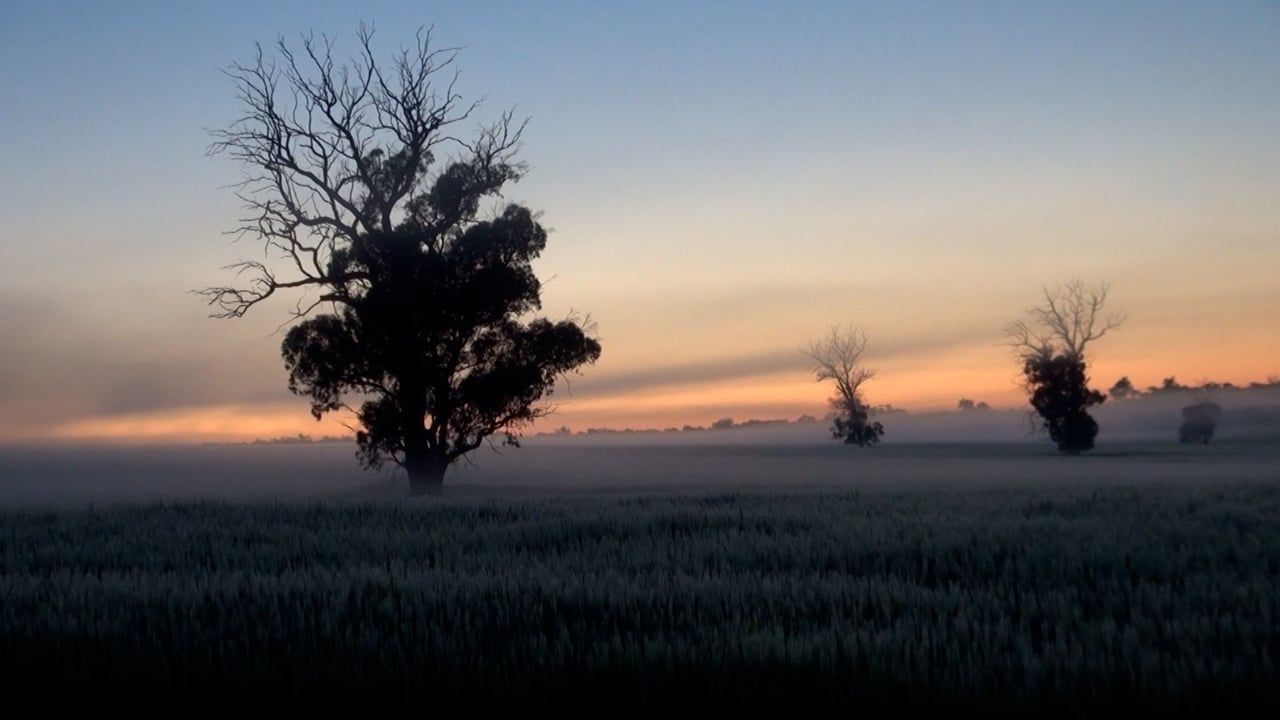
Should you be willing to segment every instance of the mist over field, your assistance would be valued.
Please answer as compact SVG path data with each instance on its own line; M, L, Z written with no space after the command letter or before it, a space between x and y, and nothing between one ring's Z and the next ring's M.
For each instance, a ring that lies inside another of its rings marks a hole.
M187 445L34 445L0 447L0 689L10 697L58 696L68 688L103 701L223 702L228 694L274 702L431 702L607 711L697 705L794 713L837 706L897 714L942 707L991 713L1084 715L1130 707L1174 716L1280 705L1280 584L1280 421L1275 387L1216 394L1174 393L1106 403L1096 411L1103 439L1086 455L1062 454L1021 409L879 414L887 437L873 448L833 440L826 421L740 424L722 429L534 435L517 448L487 445L450 470L444 496L406 499L402 470L362 471L351 440ZM1212 444L1180 444L1181 408L1210 398L1224 409Z
M1061 457L1042 434L1033 432L1027 412L1016 410L887 414L885 443L872 449L851 448L832 440L823 421L676 432L617 432L527 437L519 448L488 445L451 470L447 494L458 496L574 492L620 492L791 491L801 489L906 489L1106 483L1219 482L1275 479L1280 456L1280 389L1220 393L1215 399L1225 411L1213 446L1178 444L1179 409L1196 399L1191 393L1106 403L1096 412L1104 433L1097 449L1084 457ZM403 476L393 467L372 474L357 467L352 442L303 444L225 444L162 446L59 445L0 447L0 506L12 508L187 500L252 501L330 501L393 500L403 497Z
M1182 408L1196 403L1210 401L1223 407L1217 437L1229 440L1280 438L1280 385L1212 392L1191 390L1155 393L1128 400L1109 400L1091 412L1104 429L1099 439L1100 447L1112 442L1177 442ZM886 427L885 443L1046 443L1046 436L1036 430L1033 413L1027 408L924 412L889 412L875 415ZM597 432L568 436L539 436L532 441L552 440L558 443L627 443L673 445L694 444L822 444L830 439L827 421L762 423L742 426L746 418L736 418L740 423L731 429L676 432L653 430L638 432Z

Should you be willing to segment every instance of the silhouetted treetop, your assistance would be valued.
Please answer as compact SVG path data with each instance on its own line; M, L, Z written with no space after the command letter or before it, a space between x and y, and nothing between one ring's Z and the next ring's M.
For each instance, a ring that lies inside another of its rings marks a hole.
M1118 400L1123 400L1135 397L1141 394L1133 385L1128 377L1124 376L1118 380L1107 393L1112 397Z
M479 103L465 103L456 91L455 48L433 49L430 32L420 32L413 46L396 53L388 69L379 65L372 50L373 30L362 26L357 35L359 51L353 62L341 66L333 58L333 39L306 35L297 51L281 38L271 59L259 45L253 64L234 64L226 71L235 83L244 114L225 129L215 131L211 153L224 153L240 161L247 171L236 192L250 212L235 232L264 240L268 249L287 260L287 276L254 260L232 266L247 280L243 286L214 288L206 293L220 316L237 316L280 289L313 286L322 294L309 306L296 309L299 316L325 302L345 302L349 295L368 284L368 276L341 257L343 249L356 249L365 235L412 227L422 242L439 248L476 221L484 199L498 195L504 184L521 178L526 166L514 160L524 125L514 123L508 112L468 142L452 132L453 126L470 118ZM436 169L438 154L446 151L457 155Z
M1123 314L1103 314L1107 303L1110 287L1105 283L1090 287L1079 280L1073 280L1055 289L1043 288L1043 303L1027 310L1028 318L1013 321L1006 326L1005 332L1010 344L1025 357L1029 355L1050 355L1059 354L1083 358L1088 344L1101 338L1124 322Z

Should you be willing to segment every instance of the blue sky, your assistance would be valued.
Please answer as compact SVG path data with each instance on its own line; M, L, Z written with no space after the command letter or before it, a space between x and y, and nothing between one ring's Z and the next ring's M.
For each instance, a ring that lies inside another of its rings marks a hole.
M1280 352L1275 273L1280 255L1280 3L233 3L8 3L0 30L0 144L0 328L22 339L0 353L0 409L32 418L41 433L82 419L220 406L303 409L283 394L273 309L239 324L213 323L186 290L220 281L217 267L254 252L219 235L238 218L237 202L223 186L238 176L229 159L204 157L208 128L224 126L237 115L232 86L219 69L251 56L253 43L313 30L349 41L361 20L373 23L387 52L409 40L417 26L434 25L439 44L461 46L462 92L531 118L523 154L534 170L509 196L541 210L555 232L543 262L549 313L588 309L600 324L606 356L580 383L564 417L585 424L683 423L726 414L780 414L821 407L822 389L808 382L795 348L834 321L865 324L881 352L881 400L917 406L943 406L965 381L998 401L1016 398L998 343L998 326L1034 299L1039 286L1076 276L1112 280L1132 319L1100 369L1246 380Z

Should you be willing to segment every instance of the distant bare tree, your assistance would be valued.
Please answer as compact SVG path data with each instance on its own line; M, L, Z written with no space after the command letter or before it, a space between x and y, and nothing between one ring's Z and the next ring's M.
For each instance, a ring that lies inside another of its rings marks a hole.
M1088 388L1086 351L1090 343L1095 342L1124 322L1122 314L1105 314L1110 285L1088 286L1077 279L1055 289L1045 288L1042 304L1030 309L1027 317L1008 324L1004 330L1010 344L1018 354L1032 406L1041 417L1044 427L1061 451L1075 453L1092 448L1098 431L1098 425L1086 409L1105 401L1106 395Z
M811 368L819 382L831 380L836 386L836 394L830 401L836 415L831 429L833 436L849 444L872 445L878 442L885 432L880 422L868 422L869 410L862 393L863 384L875 377L875 370L862 364L861 358L867 347L868 337L862 328L854 326L843 328L837 325L832 328L829 335L823 339L811 341L805 352L813 362Z

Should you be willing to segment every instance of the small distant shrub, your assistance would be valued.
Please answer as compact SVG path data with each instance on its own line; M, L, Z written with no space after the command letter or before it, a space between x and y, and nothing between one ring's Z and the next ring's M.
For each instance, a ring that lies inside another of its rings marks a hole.
M1108 393L1113 398L1117 400L1124 400L1137 397L1141 394L1134 386L1128 377L1124 376L1119 379L1111 388Z
M1209 444L1213 439L1222 410L1220 406L1211 402L1202 402L1181 409L1182 421L1179 431L1180 442L1184 444Z

